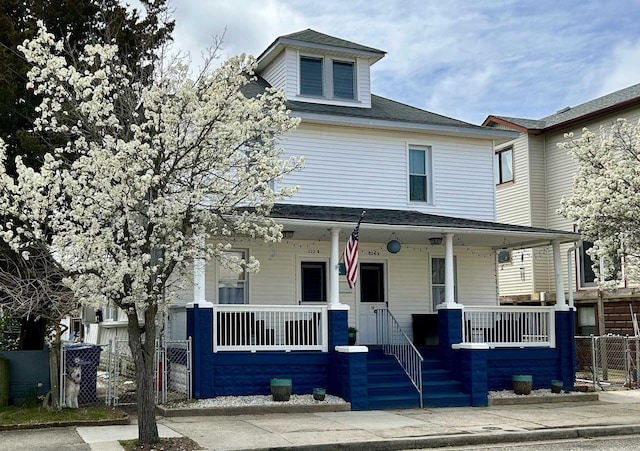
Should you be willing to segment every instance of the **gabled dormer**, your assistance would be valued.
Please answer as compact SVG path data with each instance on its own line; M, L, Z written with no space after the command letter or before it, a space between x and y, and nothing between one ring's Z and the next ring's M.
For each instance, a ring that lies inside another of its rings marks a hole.
M288 100L365 108L371 108L370 66L385 56L385 52L307 29L299 32L279 37L259 56L257 72L273 87L284 91Z

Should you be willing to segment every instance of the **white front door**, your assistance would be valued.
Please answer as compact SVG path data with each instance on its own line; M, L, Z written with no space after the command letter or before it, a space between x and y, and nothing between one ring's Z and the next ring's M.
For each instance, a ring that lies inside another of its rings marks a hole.
M360 272L356 288L356 298L358 301L358 323L357 344L377 344L375 309L386 308L386 277L385 264L381 262L360 262Z

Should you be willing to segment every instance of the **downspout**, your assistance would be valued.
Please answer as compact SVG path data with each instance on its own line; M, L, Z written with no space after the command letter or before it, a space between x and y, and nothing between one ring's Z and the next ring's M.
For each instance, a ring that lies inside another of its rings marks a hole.
M578 240L567 252L567 261L568 269L567 267L568 275L568 303L569 309L574 309L574 302L573 293L575 284L573 282L573 275L572 270L575 259L571 259L571 254L579 248L582 244L582 240Z

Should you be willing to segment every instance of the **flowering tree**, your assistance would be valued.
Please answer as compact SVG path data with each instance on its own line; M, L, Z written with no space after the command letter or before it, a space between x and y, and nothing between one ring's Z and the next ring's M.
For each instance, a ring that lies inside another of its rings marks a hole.
M640 279L640 123L630 124L624 119L619 119L609 127L602 126L597 134L585 129L580 137L574 139L573 134L568 134L568 141L559 145L562 149L566 149L580 166L574 178L573 197L563 199L559 212L577 223L583 236L595 244L589 252L595 263L593 268L602 284L617 284L622 279L624 267L624 277L637 283Z
M131 9L117 0L24 0L2 2L0 14L0 135L7 145L7 171L15 177L14 158L19 154L27 167L39 168L44 154L55 146L64 144L55 133L32 132L32 126L41 98L27 88L27 72L31 67L17 48L27 39L32 39L38 29L37 21L42 20L53 34L64 40L68 60L76 59L81 49L87 44L115 42L119 48L119 55L131 67L147 66L155 51L170 39L174 23L168 20L166 0L139 0L139 9ZM21 331L19 349L43 349L47 332L61 325L54 322L59 312L47 311L48 303L38 304L45 309L40 310L31 304L26 317L22 308L14 310L16 306L30 304L34 294L24 289L4 293L0 284L0 305L7 314L20 318ZM47 265L35 265L21 260L20 256L6 247L0 247L1 258L13 264L5 265L0 263L0 278L11 280L13 285L17 282L16 275L28 274L28 280L23 281L25 287L31 286L38 274L44 277L51 274L50 269L56 265L52 256ZM34 248L28 252L46 258L42 248ZM21 302L17 302L16 292L26 295ZM51 281L41 280L42 284L57 284L56 280ZM3 274L11 269L19 272ZM53 341L52 347L60 347Z
M217 257L227 265L257 269L258 261L237 261L226 257L230 239L237 234L267 241L279 241L282 228L267 216L276 200L293 195L294 187L274 191L271 182L302 166L301 159L283 159L278 136L295 128L297 121L289 117L283 94L269 88L249 99L242 92L251 80L255 60L243 56L231 59L214 71L205 71L192 80L187 66L177 59L156 67L152 84L140 82L140 75L119 61L117 45L86 45L75 66L67 62L62 44L42 27L35 38L20 48L33 66L29 73L30 85L42 99L35 122L36 129L56 133L66 143L45 156L41 170L32 170L16 158L17 179L0 173L0 213L18 218L0 225L0 237L16 251L24 251L35 242L48 247L69 275L64 281L82 303L96 305L111 301L127 313L129 344L135 362L140 443L152 443L158 440L153 398L154 348L158 315L171 300L177 283L185 279L194 257Z

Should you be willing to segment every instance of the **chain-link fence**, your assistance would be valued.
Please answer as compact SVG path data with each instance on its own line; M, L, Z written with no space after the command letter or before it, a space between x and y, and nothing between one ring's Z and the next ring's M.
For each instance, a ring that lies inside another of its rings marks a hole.
M60 395L62 406L72 408L99 402L114 406L135 404L137 400L134 362L127 340L113 340L107 345L80 344L69 342L63 342L61 350ZM191 399L191 340L169 340L160 339L156 340L154 386L156 390L156 403L165 403Z
M61 348L60 371L60 400L63 407L77 408L80 406L93 404L105 401L106 393L98 388L98 375L101 359L105 346L86 344L80 344L72 342L63 342Z
M594 388L605 389L618 387L637 388L638 368L640 364L640 356L639 349L640 337L632 337L617 335L606 335L602 336L575 337L576 349L576 381L581 382L589 382L593 384Z

